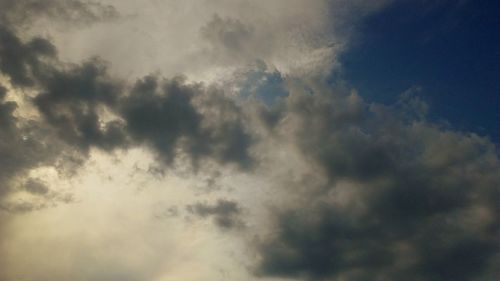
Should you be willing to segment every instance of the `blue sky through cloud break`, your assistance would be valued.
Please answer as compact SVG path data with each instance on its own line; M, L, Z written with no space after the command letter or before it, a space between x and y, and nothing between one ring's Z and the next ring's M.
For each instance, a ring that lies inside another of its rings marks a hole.
M500 1L477 0L479 1L397 1L385 9L363 20L360 27L360 32L354 45L355 46L342 56L343 71L342 75L359 90L361 95L369 100L381 102L394 102L401 93L413 87L420 87L418 95L424 98L431 106L430 113L433 119L447 119L455 129L474 132L484 136L489 135L496 144L500 142Z

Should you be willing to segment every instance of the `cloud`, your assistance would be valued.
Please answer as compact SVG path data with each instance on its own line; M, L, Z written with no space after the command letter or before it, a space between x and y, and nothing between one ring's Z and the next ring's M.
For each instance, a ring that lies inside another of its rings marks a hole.
M2 155L0 158L0 164L2 168L0 171L0 198L4 196L12 190L11 182L18 174L23 173L30 169L38 166L44 163L53 161L55 157L54 150L49 147L46 142L50 137L36 121L29 122L23 126L18 125L18 118L13 115L17 107L17 103L10 101L5 101L7 89L0 86L0 151Z
M78 160L68 147L59 141L48 127L43 123L33 120L25 120L14 116L18 103L4 100L8 90L0 86L0 165L3 169L0 169L0 210L16 213L37 210L52 206L58 203L68 203L72 201L71 195L51 191L41 182L30 179L24 184L24 188L21 188L23 180L31 170L46 166L57 166L61 165L66 167L60 169L61 174L72 169L70 164ZM32 200L19 200L12 196L24 191L39 197Z
M492 143L475 135L455 132L413 117L407 112L411 101L391 107L366 103L354 93L333 97L316 92L312 95L297 94L288 100L286 118L277 129L287 133L282 137L293 138L304 157L318 171L309 177L324 178L322 181L301 180L288 187L297 192L300 197L280 207L274 220L273 234L256 244L261 260L256 269L258 276L275 276L311 280L488 280L494 276L494 261L499 248L495 239L500 221L494 215L498 210L500 167L496 149Z
M219 199L215 204L199 203L194 204L186 206L187 211L199 217L204 218L213 217L216 224L218 226L221 228L226 229L234 228L242 225L242 223L239 219L239 217L241 210L237 202L229 200L223 199Z
M48 193L49 192L49 188L42 182L31 178L26 182L25 187L25 189L30 193L37 195L44 195Z
M249 41L253 35L253 32L251 27L244 24L236 19L227 18L223 19L219 15L215 14L212 19L204 26L200 30L201 36L210 43L214 49L220 49L222 54L235 56L244 54L249 51Z
M23 213L55 206L59 203L69 203L74 200L66 194L59 194L45 189L41 185L26 179L35 169L53 167L61 176L74 175L89 156L92 148L107 152L144 146L149 147L157 156L164 168L181 156L186 157L197 170L202 161L213 161L223 164L229 163L241 169L250 167L253 163L249 150L254 140L242 122L239 106L219 89L196 83L188 83L182 78L167 79L152 75L139 79L134 83L115 78L110 75L107 63L98 58L92 58L77 64L63 62L58 57L58 51L49 40L38 37L26 40L15 24L4 22L0 29L0 71L10 89L1 87L0 103L1 121L0 151L2 155L0 177L0 205L2 210L11 213ZM21 199L24 190L34 196ZM23 110L19 110L18 104L22 104ZM40 194L44 189L48 194Z
M40 60L44 57L53 57L55 54L55 49L51 43L41 38L35 38L26 43L23 43L14 32L7 27L0 24L0 38L2 43L0 46L0 70L2 73L10 78L13 84L24 86L31 86L34 82L32 76L41 71L41 64Z
M26 100L25 107L40 114L30 121L15 117L17 102L2 102L4 140L2 150L8 160L2 176L4 180L2 191L10 189L11 181L32 169L45 165L60 165L61 161L76 161L83 163L92 147L107 151L127 148L131 145L147 144L157 152L165 164L174 160L179 148L195 163L202 158L212 158L220 162L230 162L242 167L248 166L252 163L247 151L252 141L238 118L233 116L238 110L236 105L216 90L197 84L188 84L179 78L168 80L148 75L131 86L128 82L111 77L106 63L96 57L77 64L62 62L58 57L58 52L49 40L38 37L24 39L19 28L22 24L4 18L0 28L0 71L8 80L18 100ZM82 11L82 16L93 18L85 4L75 1L64 4L57 1L47 2L47 12L60 9L69 9L76 15ZM42 5L35 2L2 2L12 14L21 13L17 5ZM22 151L21 143L36 151L32 154ZM61 144L66 143L58 150L48 147L47 143ZM218 111L216 123L206 119L214 116L214 111ZM17 91L29 91L29 95L19 95ZM5 97L7 89L2 87L2 101ZM102 6L88 2L94 9ZM37 17L25 11L29 17ZM199 100L195 106L193 99Z
M186 160L189 180L200 178L200 171L216 171L206 179L205 189L223 199L227 191L219 181L230 187L234 200L200 201L198 195L184 197L182 203L165 202L166 206L185 206L189 215L212 220L221 229L239 228L244 239L252 240L249 245L259 259L255 261L248 251L237 252L245 257L245 265L255 262L249 279L284 277L292 280L417 280L471 281L494 279L498 249L500 168L497 149L489 140L435 124L425 118L429 106L408 91L396 105L369 104L341 81L334 85L324 82L324 66L330 70L339 51L347 46L357 19L381 7L386 1L213 1L213 6L197 5L188 9L191 2L156 2L160 7L183 7L191 12L161 14L168 24L157 24L162 32L173 31L167 35L170 45L159 39L161 53L151 52L154 61L168 58L167 78L173 73L211 73L220 67L226 70L222 84L195 82L180 74L166 79L163 73L118 78L113 71L122 67L95 57L77 63L67 61L60 54L74 48L56 35L54 40L29 36L27 24L40 18L86 24L118 15L114 8L93 1L1 1L0 71L6 87L0 87L0 217L35 211L75 201L73 196L32 175L39 168L50 167L63 176L66 168L81 167L93 154L103 157L144 147L157 162L151 171L160 191L143 189L136 193L124 179L116 179L125 188L112 190L112 176L106 177L110 182L96 180L94 170L86 170L79 191L96 188L88 195L106 207L96 208L92 199L80 209L46 212L48 224L76 227L74 233L33 233L33 225L40 225L28 220L24 230L34 236L20 237L16 245L27 245L41 251L33 256L36 269L26 274L41 277L42 280L68 279L59 276L85 276L92 280L159 280L170 269L164 266L165 234L178 225L158 226L160 219L149 222L148 205L160 193L163 200L177 183L163 169L175 170L177 160ZM123 36L117 44L128 42L143 54L150 51L142 39L149 24L142 22L138 30L124 28L121 34L110 32L110 38L135 32L132 37ZM63 240L61 251L74 254L67 261L48 265L38 258ZM156 218L180 219L177 207L156 212ZM172 237L172 244L185 239L189 253L206 240ZM207 256L228 254L216 242L200 262L207 266ZM134 56L109 48L135 69ZM1 247L10 248L6 234L0 235ZM22 244L23 239L45 243L46 250L37 244ZM177 256L168 257L177 265L185 261ZM74 222L95 211L84 223ZM10 268L0 256L0 268ZM21 257L26 253L10 253L8 257ZM31 114L24 114L18 109L25 106ZM122 7L133 5L132 1L122 1ZM14 267L7 274L14 274L19 269ZM145 62L149 74L152 66Z
M105 109L113 106L118 98L122 91L122 85L108 76L105 64L95 59L79 65L60 69L55 68L45 72L39 79L41 93L34 98L34 103L50 125L57 128L60 138L83 151L88 151L92 145L106 150L111 150L119 146L123 146L126 141L126 137L123 131L123 125L119 120L103 121L101 117Z
M103 4L96 1L91 1L69 0L64 1L58 0L2 0L0 3L0 10L4 11L0 15L0 20L14 25L21 26L31 24L33 20L43 18L53 20L60 20L66 23L79 24L90 24L98 21L109 20L117 18L119 14L113 6Z
M357 20L382 8L389 1L383 0L371 1L319 0L315 1L297 0L256 1L242 0L231 1L221 0L199 2L193 0L179 1L130 1L101 0L113 5L121 17L109 24L103 23L82 28L77 32L64 26L49 31L64 60L76 63L90 56L99 56L113 65L113 71L123 76L139 78L159 70L165 77L172 77L182 73L193 81L216 82L232 71L256 60L264 61L268 65L275 67L285 74L300 72L304 75L330 72L332 66L338 64L337 57L348 45ZM33 33L47 32L39 26L32 26Z
M238 112L238 107L229 99L225 97L215 89L208 89L200 84L186 84L181 77L168 80L150 76L142 79L136 83L127 97L123 98L118 106L120 114L126 123L126 130L136 142L148 144L158 152L166 163L170 163L175 158L178 148L196 163L200 158L209 157L221 162L235 163L242 167L247 166L252 162L247 151L251 143L251 137L243 128L239 118L231 117Z
M94 106L103 99L107 91L114 92L109 89L111 82L101 82L99 76L103 76L103 67L93 62L63 69L57 58L57 50L49 40L37 36L25 40L23 23L27 22L43 15L54 17L68 15L73 15L75 20L87 17L92 18L93 12L97 12L100 5L88 2L68 1L1 1L0 22L0 74L6 81L7 87L0 86L0 159L0 204L5 211L26 211L44 208L56 201L67 202L68 198L49 193L48 202L33 203L28 201L17 202L12 196L20 192L19 187L30 171L43 167L55 167L62 174L74 169L82 160L83 156L75 150L85 142L103 146L107 139L96 131L96 115ZM46 120L40 119L38 115L25 116L18 111L20 103L31 112L36 112L30 102L30 96L37 92L42 93L35 97L35 103ZM28 182L27 190L35 193L44 190L41 185ZM61 103L65 108L61 114ZM116 131L109 129L110 135ZM67 140L65 144L61 139Z

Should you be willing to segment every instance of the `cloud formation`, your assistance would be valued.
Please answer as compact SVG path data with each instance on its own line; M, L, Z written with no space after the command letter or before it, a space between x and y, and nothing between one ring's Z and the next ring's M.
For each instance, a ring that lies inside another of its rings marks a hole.
M41 115L38 120L24 120L14 117L17 105L14 101L3 102L7 92L7 88L1 88L3 141L5 168L2 173L2 194L12 189L12 181L30 170L43 166L68 165L67 161L81 165L93 147L108 152L145 144L154 150L163 164L170 164L180 152L188 157L195 167L200 159L212 159L221 163L233 163L237 166L248 168L253 164L248 150L253 140L242 124L238 106L218 89L195 83L188 84L183 78L166 79L151 75L131 83L112 77L105 62L98 58L89 59L79 64L63 63L58 57L58 52L51 42L44 38L22 39L22 26L15 22L4 20L0 28L1 43L0 48L0 70L14 91L31 91L36 94L17 98L25 99L28 107ZM64 9L68 13L82 13L82 17L95 18L86 5L91 5L93 10L102 5L74 1L75 7L67 7L54 0L46 9ZM13 6L8 6L12 14L21 13ZM25 152L23 142L29 150ZM72 22L77 19L64 19Z
M286 121L279 126L292 128L293 134L286 137L295 139L298 147L317 172L287 188L300 193L302 197L286 206L276 215L273 234L259 243L257 247L262 259L256 270L258 274L310 280L490 280L495 274L495 258L498 253L498 241L494 238L498 233L499 221L495 215L498 211L500 168L496 149L493 144L473 134L454 132L408 115L404 106L407 102L393 108L385 106L365 103L355 93L339 98L322 97L320 92L314 96L300 94L287 100ZM323 181L311 181L310 177L321 177Z
M200 84L186 84L181 77L168 80L150 76L136 82L129 95L122 100L118 106L120 114L126 122L126 129L133 139L140 143L144 142L159 152L165 162L170 162L174 159L177 148L182 147L182 152L186 153L195 162L200 158L207 156L222 162L233 162L242 167L250 165L251 161L248 150L252 140L250 135L246 133L238 114L238 107L234 102L226 97L216 89L207 88Z
M44 124L34 120L21 120L14 115L18 103L11 101L4 101L8 90L4 87L0 87L0 146L0 150L2 157L0 157L0 164L2 168L0 171L0 200L15 190L18 185L23 183L18 181L18 177L22 178L29 170L46 165L57 165L60 160L68 155L64 155L64 146L60 144L60 150L51 145L56 145L60 142L54 138L49 129ZM41 190L41 187L36 188L28 183L32 190Z
M166 7L180 11L158 25L172 43L152 56L169 64L165 72L155 72L149 60L140 71L127 76L119 71L144 65L116 50L124 64L103 53L83 51L87 57L83 61L71 55L72 47L60 43L76 35L82 40L101 36L103 31L88 30L69 35L53 31L54 37L37 35L30 23L40 20L80 26L119 18L123 11L135 7L133 1L116 2L117 7L108 5L114 1L0 1L0 94L0 223L7 226L0 231L0 248L8 253L0 259L0 279L55 280L82 278L90 280L217 280L226 279L334 281L402 280L457 281L493 280L498 274L499 233L500 167L497 147L486 138L454 130L427 119L428 105L408 90L395 105L366 102L351 86L324 73L338 68L336 57L355 37L355 23L363 16L381 8L389 1L219 1L211 3L149 1L134 15L102 29L122 27L123 33L105 33L126 40L139 54L153 50L142 39L149 24L143 15L157 15ZM168 216L168 220L156 219L154 206L184 206L189 216L211 220L222 230L239 229L235 231L212 232L204 226L195 228L189 220L181 220L176 207L156 216ZM56 240L68 260L52 263L43 258ZM76 178L76 189L66 192L56 185ZM205 180L206 192L200 195L192 187ZM39 170L47 169L61 176L57 182ZM21 260L27 245L34 247L33 256ZM221 246L220 235L227 239L239 241ZM160 171L155 178L139 171ZM223 259L230 268L213 267ZM22 273L28 263L33 263L30 272ZM50 207L79 202L60 209ZM191 272L194 266L204 268L198 273ZM127 26L136 24L135 34ZM160 36L153 27L150 34ZM235 198L206 201L210 198ZM44 223L58 228L44 228Z
M97 21L108 20L116 18L120 15L113 6L100 3L96 1L89 1L71 0L67 1L55 0L2 0L0 3L0 8L3 12L0 16L0 20L15 25L23 25L32 23L35 20L42 18L54 20L54 19L64 21L65 23L78 24L90 24Z
M223 199L219 199L215 204L199 203L194 204L186 206L187 211L193 214L202 218L213 217L215 222L218 227L225 229L229 229L237 227L242 226L241 221L239 221L238 216L241 212L241 209L236 202L229 200Z

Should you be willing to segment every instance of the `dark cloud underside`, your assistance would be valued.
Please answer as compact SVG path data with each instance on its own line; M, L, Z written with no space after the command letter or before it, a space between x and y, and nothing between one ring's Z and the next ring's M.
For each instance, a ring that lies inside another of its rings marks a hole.
M241 209L237 202L229 200L223 199L219 199L215 204L199 203L193 204L186 207L187 211L193 214L202 218L213 217L214 221L216 225L224 229L228 229L238 227L242 225L239 216L241 213Z
M319 103L313 98L307 97L290 102L288 116L298 116L303 122L297 129L299 147L318 164L328 181L323 187L306 180L294 188L311 191L303 202L285 209L277 215L274 236L262 242L258 248L263 259L256 272L261 275L279 276L311 280L336 280L341 277L347 280L417 280L446 281L491 280L499 272L494 263L500 250L496 237L499 232L498 210L500 178L500 168L495 147L490 143L476 136L453 132L418 120L402 118L393 109L376 106L364 111L361 104L352 103L349 109L342 100Z
M248 153L252 138L247 132L237 114L239 107L217 90L213 90L202 85L185 83L181 77L169 80L152 76L144 77L131 86L126 82L110 77L106 63L96 57L79 64L68 64L58 60L57 51L50 41L42 38L22 39L20 35L22 26L9 18L26 14L33 18L61 10L63 19L70 22L76 21L68 15L90 20L112 13L110 9L91 2L70 1L66 2L51 1L44 5L36 1L13 2L0 2L8 10L3 10L0 25L0 70L16 90L33 90L37 95L27 99L41 114L42 120L19 120L13 116L18 104L4 101L7 89L1 88L1 134L2 172L2 193L6 195L14 178L34 168L46 165L60 165L64 155L73 155L81 160L86 158L91 147L108 151L146 144L155 151L164 164L169 164L175 159L179 150L190 158L195 166L201 159L212 159L221 163L233 163L240 167L250 167L252 160ZM45 7L41 14L31 14L31 10L38 5ZM215 111L217 121L207 120L213 116ZM64 147L55 148L61 141L65 143ZM200 100L195 104L194 99Z

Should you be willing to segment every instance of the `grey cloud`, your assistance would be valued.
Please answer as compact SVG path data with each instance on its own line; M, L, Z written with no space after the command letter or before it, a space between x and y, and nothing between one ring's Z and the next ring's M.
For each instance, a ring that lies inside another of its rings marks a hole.
M251 147L256 141L245 121L244 104L238 104L234 98L227 97L222 91L215 87L209 87L202 95L198 95L195 102L203 116L202 126L206 140L210 145L212 157L222 163L234 163L243 169L252 169L255 163L251 153Z
M261 259L255 270L256 275L321 280L403 280L456 281L491 280L499 274L495 266L498 255L500 169L496 147L485 139L439 127L425 120L426 105L408 97L396 107L368 104L356 95L323 94L314 89L288 95L283 85L284 77L278 72L257 71L244 87L260 96L276 91L284 100L279 104L259 107L263 122L283 144L293 142L311 166L319 168L313 176L325 181L303 181L287 187L292 192L299 191L303 198L287 205L275 215L272 235L258 241L256 247ZM29 170L46 165L61 168L86 157L89 149L96 147L106 151L138 145L148 145L165 164L170 164L182 151L196 164L209 158L223 164L232 163L247 171L257 164L252 156L252 146L256 140L243 106L216 88L187 82L181 78L165 79L155 76L144 77L131 86L110 76L104 63L97 59L72 66L57 61L56 49L46 39L21 40L13 26L6 25L0 29L0 72L9 78L14 87L32 89L38 94L31 100L44 120L26 120L15 116L17 103L5 100L7 90L0 87L0 209L9 212L27 212L74 200L71 196L55 193L40 182L29 180L21 187L44 200L33 202L4 200L27 175ZM95 14L92 9L102 7L91 2L59 1L29 1L1 1L0 6L19 18L2 19L3 23L22 22L21 16L33 16L34 7L41 5L41 14L79 21L93 20L108 17L111 9ZM253 29L239 21L215 16L201 32L214 47L220 47L232 55L245 50ZM241 226L241 209L237 202L221 199L213 203L197 203L185 207L193 216L212 219L223 230ZM109 270L108 263L87 274L90 279L114 279L145 280L139 276L120 267ZM251 85L264 78L273 81L255 89ZM158 216L177 215L177 209L170 209ZM107 113L116 121L104 121ZM66 7L75 7L77 12L73 14Z
M37 95L29 99L42 116L41 120L19 120L13 116L17 106L15 102L2 102L0 110L2 118L1 153L3 157L0 161L3 168L0 172L2 198L16 191L14 185L19 183L29 170L42 166L55 166L60 173L77 168L84 162L91 148L98 148L104 151L112 151L116 149L126 149L132 145L147 145L155 151L164 164L170 164L180 152L188 156L197 168L200 160L211 159L221 163L232 163L241 168L248 168L253 163L248 151L253 141L242 122L239 107L219 90L196 84L187 84L180 77L169 80L151 76L139 80L131 87L109 75L106 63L96 58L77 64L66 64L58 61L56 51L48 41L38 38L24 42L10 29L1 29L6 40L1 43L0 55L1 72L10 78L11 85L17 89L33 89ZM55 204L55 195L50 192L50 196L42 196L47 202L38 203L5 201L1 204L4 211L19 212L41 209ZM42 190L31 184L26 187L34 192ZM1 99L6 96L6 89L2 88Z
M37 195L44 195L48 193L49 192L49 188L42 182L38 180L30 178L25 184L25 189L30 193Z
M21 120L13 115L18 105L14 102L4 100L7 92L5 88L0 87L0 202L0 210L14 213L38 210L61 203L70 203L72 199L71 195L54 192L50 191L48 187L39 181L28 179L26 183L22 184L23 179L30 170L44 166L65 166L58 170L62 173L71 169L69 163L75 160L70 149L58 140L52 130L43 123L33 120ZM38 197L35 201L26 201L10 200L9 195L24 190ZM16 187L23 184L22 190Z
M121 84L108 76L105 64L99 60L95 59L76 66L72 66L68 69L53 69L39 78L41 93L34 98L34 103L49 123L57 129L60 137L83 151L87 151L92 145L106 150L111 150L119 146L123 146L126 138L123 129L123 125L118 121L105 122L101 120L99 113L113 106L122 90Z
M24 166L22 162L17 160L17 153L12 151L12 147L16 147L21 139L16 127L16 120L13 113L17 106L16 102L5 102L4 100L7 91L5 87L0 87L0 132L1 130L0 139L0 151L2 155L0 158L0 163L2 167L0 171L0 181L2 182L0 185L0 195L5 194L9 186L7 184L12 174L20 167Z
M66 126L67 131L63 134L55 123L61 120L57 106L64 101L71 100L66 98L74 93L80 93L86 89L78 91L78 87L85 87L85 82L94 82L95 88L102 88L107 84L89 80L96 77L91 71L98 72L96 67L89 67L90 63L81 67L73 66L71 70L64 72L58 62L56 49L48 40L38 37L30 39L21 39L22 27L14 18L18 16L26 21L30 19L44 13L43 9L36 14L27 8L42 5L42 1L1 1L0 22L0 73L8 79L15 91L11 94L19 95L15 99L27 101L27 96L22 91L26 89L42 92L36 99L41 109L45 110L42 114L51 119L48 125L44 120L29 119L16 115L17 102L5 101L7 88L0 88L0 164L2 168L0 172L0 204L4 211L26 211L39 209L54 203L46 202L33 203L9 201L8 195L17 192L15 186L19 185L30 170L44 166L55 166L61 174L73 171L82 161L83 156L61 141L57 133L68 137L75 126ZM94 125L92 117L93 107L88 112L80 108L82 98L65 108L74 111L65 113L70 116L82 115L86 117L85 124L78 124L83 134L91 135L83 130L92 131ZM46 1L46 7L56 5L56 1ZM57 201L66 202L68 198L63 198L57 195ZM50 201L56 199L51 192L51 198L44 198ZM43 103L48 100L57 101L52 104ZM97 89L90 89L95 92L100 93ZM79 13L75 10L67 13ZM74 1L72 5L76 5L78 1ZM72 102L78 99L72 97Z
M31 212L44 209L48 207L46 203L35 203L22 201L20 202L8 202L0 204L0 210L6 212L13 214L19 214Z
M154 211L153 216L156 219L160 219L160 220L164 219L168 219L176 217L180 216L179 215L179 210L177 206L172 206L166 207L162 205L161 205L157 208L155 209L158 209Z
M99 4L91 2L69 1L2 1L2 22L0 26L0 71L9 78L14 87L31 87L42 92L33 99L35 104L50 124L57 128L61 137L85 151L92 145L108 149L113 148L123 141L119 122L110 122L103 125L99 119L98 112L101 103L107 105L111 104L120 90L118 83L108 77L104 63L96 59L88 61L80 65L63 65L57 59L57 52L54 46L48 40L37 37L27 41L21 40L17 30L19 23L4 18L8 16L18 16L24 19L30 19L47 13L48 16L58 16L71 15L78 18L83 17L94 20L96 15L103 7Z
M81 24L88 24L99 21L115 19L120 15L113 6L103 4L96 1L64 0L1 0L0 5L0 20L10 24L19 26L27 24L31 24L34 19L45 18L53 20L60 20L66 23Z
M119 105L121 115L127 124L126 129L136 142L149 144L160 154L165 162L169 163L176 157L176 149L180 147L191 157L195 164L200 159L207 156L223 163L234 163L241 167L249 166L251 160L248 154L248 149L252 141L250 136L244 129L240 119L229 118L238 110L233 101L209 90L202 85L186 84L182 78L167 80L149 76L137 82L131 91L130 95L124 98Z
M47 201L51 201L49 202L53 205L57 205L59 203L63 203L68 204L74 202L74 198L72 194L59 191L60 190L51 189L47 184L47 183L40 179L31 177L26 180L23 187L26 191L35 196L41 197Z
M248 68L241 72L237 72L234 83L236 84L239 89L240 95L244 97L253 97L261 101L266 105L271 108L275 106L289 94L285 86L285 79L281 73L275 69L271 69L265 62L258 60Z
M207 218L212 217L217 225L218 226L224 229L228 229L240 226L242 225L239 216L241 213L241 209L238 204L239 203L229 200L223 199L219 199L215 204L199 203L194 204L186 206L187 211L202 218Z
M208 59L210 64L221 65L234 65L235 62L242 65L261 59L268 58L273 50L271 37L265 38L263 32L258 32L251 23L243 22L236 18L228 17L222 17L216 14L205 25L200 28L200 36L205 44L203 51L204 57Z
M500 222L497 218L500 180L500 164L495 146L486 139L449 130L420 119L409 118L420 114L409 114L400 108L411 108L411 101L392 107L367 104L353 94L342 97L328 97L316 92L313 96L297 95L289 99L286 113L288 126L294 128L292 137L305 157L320 169L315 177L326 177L325 184L320 186L311 181L297 182L295 188L305 197L276 213L274 234L269 238L263 239L256 245L262 259L255 271L260 276L276 276L314 280L414 280L449 281L492 280L498 272L494 264L500 248L494 237L498 235Z
M48 141L51 141L51 134L44 130L44 126L34 121L28 122L24 124L20 124L19 120L13 115L18 105L14 102L4 100L7 92L6 88L0 87L0 165L3 169L0 169L0 198L12 190L10 183L16 176L45 163L49 163L54 162L57 154L54 148L48 145ZM53 144L58 143L54 140Z
M71 65L64 68L60 66L51 68L37 78L41 93L34 98L34 103L49 123L58 130L60 138L84 152L93 146L108 151L118 148L125 148L133 144L147 144L156 151L163 163L170 164L177 156L179 149L190 157L195 165L203 158L211 158L222 163L234 163L240 167L249 167L252 161L248 153L253 138L245 130L238 114L240 110L236 104L216 89L208 88L200 84L188 84L181 78L166 79L154 76L148 76L140 79L130 88L124 83L109 77L105 63L95 58L80 65ZM106 113L115 115L114 121L103 122L101 114Z
M43 198L36 200L9 200L0 202L0 211L6 212L10 214L20 214L32 212L56 207L62 204L70 204L75 201L74 197L70 194L62 194L52 193L48 196L43 196Z
M40 73L42 66L40 60L44 57L51 57L55 56L55 47L48 41L41 38L35 38L24 44L19 37L8 27L0 24L0 71L9 77L13 84L23 86L30 86L34 84L34 80L33 75Z
M208 22L205 26L201 28L201 35L207 40L216 48L223 48L227 51L232 52L242 52L249 46L246 46L253 33L252 28L235 19L227 18L222 19L219 15L215 14L210 22Z
M110 77L105 63L98 59L92 59L77 65L64 64L58 61L56 51L49 41L39 38L24 42L11 29L3 28L0 34L4 37L0 46L0 70L10 78L13 85L19 87L32 87L40 92L33 98L33 102L44 118L57 132L59 138L83 153L87 153L92 146L108 151L118 148L126 148L131 140L138 144L143 143L148 144L157 151L166 164L171 162L177 149L181 147L195 162L202 158L211 157L221 162L229 162L248 167L251 161L246 151L251 143L251 137L243 128L239 120L228 120L220 117L221 124L206 121L207 117L200 112L200 108L192 103L193 98L204 94L209 90L200 85L188 85L179 79L165 80L153 77L146 77L135 84L131 89L127 89L126 84ZM227 110L238 111L235 105L231 108L231 102L211 93L213 101L205 100L215 107L206 111L221 110L223 116ZM106 114L114 115L111 121L103 121ZM48 6L55 5L53 9L58 2L49 2Z
M170 163L177 155L179 149L189 156L197 166L200 159L210 158L222 163L234 163L240 167L249 167L252 161L248 153L252 139L245 129L237 112L240 110L236 104L217 90L196 84L187 84L180 77L169 80L151 76L138 80L132 88L122 81L110 77L105 63L97 58L76 65L59 62L50 42L38 38L25 43L9 30L5 29L4 33L13 44L6 42L5 52L0 53L0 58L3 65L2 72L9 76L13 85L20 88L29 87L39 93L31 100L43 117L44 127L55 131L58 139L63 141L84 157L93 146L109 152L117 148L125 148L133 144L147 144L156 151L164 163ZM211 120L215 114L218 120ZM45 54L51 58L44 59ZM194 99L199 100L195 105Z
M183 137L195 142L187 144L188 149L197 149L202 150L201 145L200 125L201 117L191 103L192 96L198 91L195 87L192 88L177 80L167 81L163 83L153 76L149 76L137 82L131 91L130 95L124 99L121 105L121 112L127 124L127 130L136 141L141 142L145 142L160 152L166 162L171 162L174 156L177 143Z

